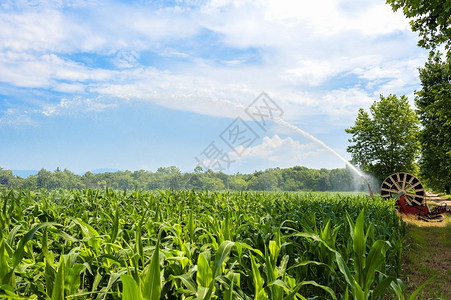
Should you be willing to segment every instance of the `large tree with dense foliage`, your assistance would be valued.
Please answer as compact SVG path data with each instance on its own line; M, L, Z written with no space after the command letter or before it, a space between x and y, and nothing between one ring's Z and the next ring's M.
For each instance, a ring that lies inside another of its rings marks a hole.
M418 33L420 37L418 44L421 47L428 49L435 49L441 45L445 45L447 51L451 45L451 0L387 0L387 3L390 4L395 11L401 9L406 17L411 19L410 24L413 31Z
M380 100L373 103L370 108L371 117L365 110L360 109L356 120L355 125L345 130L345 131L353 136L349 140L352 144L346 150L352 154L352 162L357 165L363 170L373 174L377 179L382 180L392 173L402 171L416 173L417 169L416 161L418 157L420 146L418 140L419 130L418 119L414 111L410 106L406 96L402 96L399 98L395 95L390 95L384 98L381 94Z
M450 50L451 42L451 0L430 0L426 1L410 0L387 0L394 10L402 9L405 16L411 19L410 23L412 30L419 33L420 39L417 45L427 49L431 49L428 61L420 71L420 78L422 85L422 90L417 93L416 102L419 118L423 127L421 135L422 156L420 162L421 172L433 188L446 189L449 193L451 189L451 127L450 123L451 113L451 81L450 64L451 54ZM443 45L447 54L442 57L441 53L437 51Z
M420 162L421 168L421 173L427 180L431 186L441 190L445 189L450 193L451 185L451 56L442 59L440 55L435 55L430 57L424 68L420 69L420 78L422 85L422 89L416 93L416 97L415 101L418 108L418 114L423 127L421 134L422 154Z

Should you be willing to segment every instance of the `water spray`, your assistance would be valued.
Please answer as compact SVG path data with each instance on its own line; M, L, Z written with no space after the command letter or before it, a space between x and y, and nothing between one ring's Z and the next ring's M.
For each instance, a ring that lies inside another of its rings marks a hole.
M294 130L298 132L309 139L313 141L317 144L321 146L333 154L338 158L341 160L360 177L364 180L368 187L369 191L371 197L375 196L368 180L364 175L364 174L337 152L329 146L322 141L312 135L311 134L288 122L279 118L274 118L273 121L280 125Z
M271 118L274 122L280 125L293 130L299 133L327 150L333 154L342 161L352 170L363 179L366 183L368 187L371 198L374 194L369 182L362 172L359 170L347 160L337 152L325 143L309 133L290 123L280 118ZM215 99L216 102L224 103L237 109L238 110L242 110L246 108L242 104L234 103L227 101L219 99Z

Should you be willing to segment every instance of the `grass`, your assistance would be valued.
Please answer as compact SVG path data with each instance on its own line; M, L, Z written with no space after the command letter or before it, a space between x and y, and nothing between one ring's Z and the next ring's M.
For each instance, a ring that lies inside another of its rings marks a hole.
M407 295L411 294L418 286L431 277L436 278L430 283L420 292L419 299L451 299L451 215L446 215L444 222L434 223L430 223L419 220L414 216L403 217L407 224L406 245L403 256L402 267L402 273L405 274L403 279L407 286Z

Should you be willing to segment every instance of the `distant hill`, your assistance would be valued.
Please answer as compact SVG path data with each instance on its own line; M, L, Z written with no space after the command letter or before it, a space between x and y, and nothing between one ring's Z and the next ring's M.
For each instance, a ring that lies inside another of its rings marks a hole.
M35 175L40 171L36 170L11 170L15 176L19 176L23 178L26 178L31 175Z

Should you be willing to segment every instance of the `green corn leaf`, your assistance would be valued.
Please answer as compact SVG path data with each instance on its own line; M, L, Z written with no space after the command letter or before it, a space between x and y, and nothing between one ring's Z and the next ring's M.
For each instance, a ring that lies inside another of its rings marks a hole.
M385 264L385 256L389 246L386 241L379 240L374 242L366 259L366 266L364 272L365 281L363 289L368 292L371 286L374 281L375 273L376 269L383 264Z
M282 299L283 293L283 289L280 285L276 284L278 283L277 278L277 271L276 267L272 265L271 258L271 256L265 248L265 268L269 284L267 285L269 286L271 293L271 299L277 300Z
M324 267L328 268L333 271L333 266L331 266L327 264L321 262L313 261L303 261L298 263L297 263L293 265L288 268L287 267L287 271L298 267L306 266L312 264L320 266L324 266Z
M98 232L90 225L86 223L80 219L71 219L72 221L78 225L82 231L84 237L91 238L95 238L100 236Z
M143 285L143 298L149 300L153 300L160 299L161 293L161 281L160 260L159 256L160 238L159 234L158 240L151 258L151 260ZM160 233L161 235L161 230Z
M53 291L53 286L56 280L55 281L56 275L57 273L53 267L53 263L51 264L49 264L46 260L45 265L44 276L46 289L47 295L51 295Z
M119 279L121 275L125 274L129 270L125 269L122 269L117 272L113 272L109 277L109 279L106 287L103 287L100 291L97 298L100 299L104 299L109 292L115 282Z
M191 210L190 210L188 223L188 227L190 239L191 243L194 239L195 225L195 223L194 225L193 214Z
M212 269L210 265L210 261L211 257L210 252L206 251L206 252L201 253L198 258L197 267L197 277L196 275L197 284L202 287L209 287L211 282L213 279L213 273Z
M205 300L210 298L211 297L211 293L208 287L205 287L199 286L197 292L197 296L196 300Z
M124 274L120 276L121 282L122 280L123 288L122 299L125 300L140 300L141 298L139 288L136 282L132 276L127 274Z
M14 270L23 258L25 254L25 246L27 242L31 240L36 232L40 229L44 227L51 226L55 225L55 223L46 222L40 224L36 226L24 235L21 239L13 256L13 268Z
M99 251L100 243L99 238L100 236L98 232L90 225L79 219L72 218L71 220L79 226L81 230L84 237L88 239L88 243L95 251L97 254Z
M10 268L8 264L8 255L5 249L5 242L2 240L0 240L0 285L3 284L8 284L9 282L8 273L10 272Z
M346 286L345 295L344 296L344 300L349 300L349 286Z
M355 225L354 229L353 248L356 260L355 262L356 276L360 286L363 287L365 283L364 282L364 274L363 274L365 266L365 259L366 247L364 227L364 210L362 210L357 219Z
M235 244L237 248L237 251L240 248L248 249L249 250L261 257L263 258L264 256L262 252L258 249L256 249L252 247L248 244L241 242L235 242Z
M13 228L8 235L8 237L7 241L10 246L13 246L13 242L15 238L15 237L22 226L22 224L19 224Z
M8 285L0 285L0 299L9 299L7 300L14 299L20 299L22 300L27 299L27 300L30 298L26 297L23 297L15 294L14 292L14 288Z
M347 211L345 211L346 215L346 218L348 222L349 226L351 239L354 239L354 229L355 225L352 219Z
M116 207L114 218L113 221L113 225L111 233L110 243L114 243L117 237L119 230L119 206Z
M270 243L269 244L268 247L271 258L271 261L274 265L276 262L276 261L278 254L279 250L276 241L272 240L268 242Z
M305 285L311 285L320 288L324 290L331 295L332 299L337 300L337 298L335 292L330 288L326 286L321 285L314 281L302 281L293 289L294 290L282 299L284 300L288 300L292 299L297 295L300 288ZM307 299L304 297L299 295L301 299Z
M402 281L399 279L395 280L397 281L392 281L390 284L390 285L395 293L398 299L399 300L405 300L405 298L403 294L402 285Z
M75 263L76 257L76 255L71 259L70 255L74 253L74 254L78 254L72 251L69 255L65 256L65 286L66 290L69 295L77 293L81 282L81 276L80 276L84 269L84 265L77 263Z
M102 279L102 277L101 273L97 272L94 278L94 280L92 286L91 293L96 293L96 291Z
M264 281L261 275L257 264L254 257L250 252L249 255L251 260L252 276L255 289L255 300L266 299L267 299L267 296L264 290Z
M390 284L396 279L393 277L387 277L380 281L379 284L374 288L373 293L373 298L378 299L376 298L381 297L390 286Z
M323 240L328 240L331 235L331 229L330 225L331 219L329 219L326 224L324 228L321 231L320 235Z
M144 265L144 251L142 241L142 236L141 225L139 224L136 228L136 234L135 232L136 237L135 242L135 251L138 255L138 256L141 261L142 265Z
M279 288L284 289L282 290L290 291L290 289L288 285L286 283L279 279L278 279L274 281L269 283L268 284L269 287L276 286ZM273 297L272 299L274 299Z
M284 255L281 260L279 267L277 268L278 272L282 278L283 281L285 281L286 275L287 275L286 270L289 260L289 255Z
M43 232L42 241L42 251L45 257L46 261L49 265L53 266L54 262L53 261L53 255L51 255L48 249L48 241L47 228L44 228Z
M60 259L57 272L55 281L53 285L51 300L64 300L64 290L65 268L64 257L60 255Z
M328 293L329 293L332 298L332 299L337 300L337 298L335 292L329 287L319 284L315 281L305 281L303 285L311 285L322 289Z
M237 280L238 274L233 273L230 275L232 275L229 286L224 293L224 300L233 300L234 298L234 289L235 281Z
M423 283L409 296L408 300L415 300L420 292L422 291L425 286L434 280L435 280L436 276L434 276Z
M294 237L299 237L310 238L314 240L315 241L322 242L322 240L319 235L315 233L305 232L298 232L284 236L287 238Z
M214 268L214 278L220 274L221 272L222 265L224 262L228 257L231 250L234 245L234 242L228 241L224 241L219 247L215 255Z
M14 199L14 197L13 190L11 189L8 194L7 197L2 198L4 199L4 201L2 210L2 214L5 215L6 215L7 210L7 206L8 200L13 199Z
M196 284L192 278L187 274L181 274L183 275L171 276L174 278L180 279L185 286L190 292L194 294L197 292L197 288Z
M340 254L341 253L335 252L336 260L339 269L344 276L347 282L351 287L353 293L356 300L363 300L365 299L363 290L362 289L351 273L348 267Z

